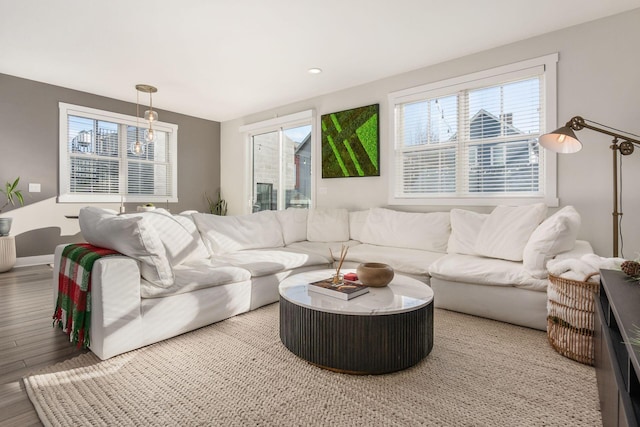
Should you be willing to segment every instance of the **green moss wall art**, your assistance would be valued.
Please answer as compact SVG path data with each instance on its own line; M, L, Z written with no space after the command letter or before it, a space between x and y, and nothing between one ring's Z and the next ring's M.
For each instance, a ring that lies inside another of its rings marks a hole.
M379 176L379 103L369 106L361 107L329 114L321 115L322 155L322 178L362 177L369 176Z

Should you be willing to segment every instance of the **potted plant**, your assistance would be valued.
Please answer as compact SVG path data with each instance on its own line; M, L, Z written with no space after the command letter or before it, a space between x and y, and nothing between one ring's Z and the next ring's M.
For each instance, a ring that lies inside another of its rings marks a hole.
M221 192L222 191L218 190L217 200L213 200L208 197L205 192L205 197L207 201L209 208L210 213L221 216L225 216L227 213L227 202L221 198Z
M24 199L21 191L17 189L20 178L19 176L13 183L7 181L4 189L0 189L0 192L5 195L6 201L0 208L0 213L10 204L15 207L16 201L22 206L24 205ZM9 234L11 228L12 218L6 217L2 217L0 220L0 236L5 236Z

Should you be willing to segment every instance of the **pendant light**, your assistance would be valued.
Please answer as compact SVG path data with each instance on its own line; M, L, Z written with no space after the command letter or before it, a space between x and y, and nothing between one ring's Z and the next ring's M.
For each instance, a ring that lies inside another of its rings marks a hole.
M149 93L149 110L146 110L144 114L144 119L148 121L148 129L145 129L144 134L144 138L147 143L154 142L156 138L155 133L153 129L153 122L158 121L158 114L153 110L152 101L152 94L157 92L157 88L153 86L145 84L136 84L136 89L140 92Z

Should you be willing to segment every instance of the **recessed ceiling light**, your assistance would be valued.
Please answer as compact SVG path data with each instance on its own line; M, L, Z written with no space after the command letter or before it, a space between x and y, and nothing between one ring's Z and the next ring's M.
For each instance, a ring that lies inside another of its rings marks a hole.
M308 71L308 73L313 74L318 74L322 73L322 69L318 68L310 68Z

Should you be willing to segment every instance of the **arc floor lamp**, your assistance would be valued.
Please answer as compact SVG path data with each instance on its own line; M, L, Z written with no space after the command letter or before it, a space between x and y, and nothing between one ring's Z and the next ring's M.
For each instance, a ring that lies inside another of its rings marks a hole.
M582 144L576 136L574 131L579 131L585 128L614 137L609 148L612 149L613 163L613 256L618 258L619 252L619 221L622 214L619 210L620 205L618 187L618 151L623 156L633 154L635 145L640 146L640 141L624 134L627 133L598 123L590 120L586 120L579 116L575 116L564 126L550 133L543 135L539 138L539 143L542 147L555 152L568 154L577 152L582 148Z

